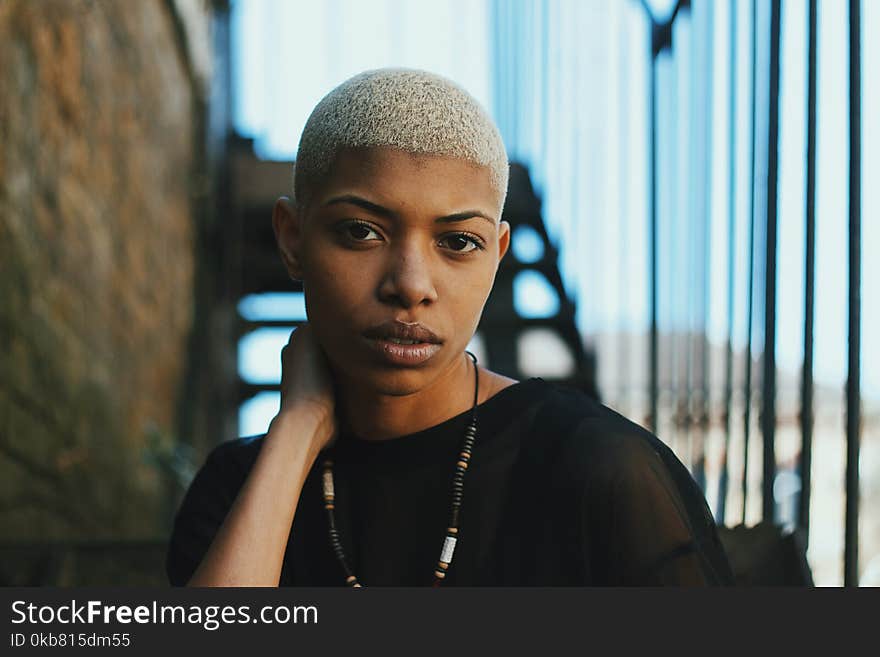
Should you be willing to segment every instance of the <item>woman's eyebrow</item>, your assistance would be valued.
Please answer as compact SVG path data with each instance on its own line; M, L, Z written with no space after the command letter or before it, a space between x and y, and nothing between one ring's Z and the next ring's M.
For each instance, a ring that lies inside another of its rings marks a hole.
M495 219L492 217L477 210L469 210L437 218L436 223L451 223L463 221L476 217L482 218L488 221L494 228L495 224Z
M396 218L396 213L389 209L358 196L350 194L333 197L324 203L324 207L342 203L347 203L355 205L373 214L390 219Z

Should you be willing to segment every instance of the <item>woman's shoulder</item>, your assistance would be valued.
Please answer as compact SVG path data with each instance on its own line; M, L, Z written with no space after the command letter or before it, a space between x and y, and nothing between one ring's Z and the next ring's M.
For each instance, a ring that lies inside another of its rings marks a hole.
M682 514L687 516L699 534L715 525L702 493L688 469L669 447L654 433L577 389L556 385L548 388L545 404L536 416L531 458L543 452L545 456L536 457L551 465L547 474L560 486L570 485L570 492L589 492L602 495L626 495L633 499L649 497L663 490L673 497Z
M533 385L536 396L541 398L528 434L531 452L541 452L543 460L558 469L565 469L573 477L581 480L584 476L614 478L628 475L636 477L647 469L654 469L661 464L667 469L680 470L684 467L660 438L646 428L602 403L583 390L570 385L537 379Z
M221 481L239 486L247 476L254 464L265 439L266 434L257 434L229 440L220 443L210 450L199 472L199 476Z
M534 385L535 396L541 400L535 416L535 429L545 437L551 434L568 445L584 448L595 448L599 447L619 449L628 445L653 446L658 439L648 430L627 417L607 406L585 391L573 385L536 379L531 379Z

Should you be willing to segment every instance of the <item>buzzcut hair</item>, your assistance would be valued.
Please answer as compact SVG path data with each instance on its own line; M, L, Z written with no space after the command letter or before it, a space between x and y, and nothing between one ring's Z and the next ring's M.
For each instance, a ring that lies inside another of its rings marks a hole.
M491 185L498 191L502 209L506 198L509 170L507 153L497 127L487 113L471 95L455 83L441 76L422 70L402 68L384 68L363 72L347 80L328 93L314 108L307 121L300 140L294 168L294 198L299 207L308 206L312 191L329 173L338 153L345 148L392 147L412 154L452 156L489 168Z

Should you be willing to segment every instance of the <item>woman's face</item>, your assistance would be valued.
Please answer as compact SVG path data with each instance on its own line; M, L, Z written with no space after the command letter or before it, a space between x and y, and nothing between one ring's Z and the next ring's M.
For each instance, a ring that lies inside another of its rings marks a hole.
M303 279L308 318L336 373L356 385L382 394L401 395L423 390L458 363L477 326L499 263L509 245L509 224L500 221L500 196L490 183L489 169L453 157L417 156L387 147L342 151L327 179L313 192L308 209L295 218L291 249L300 267L298 278Z

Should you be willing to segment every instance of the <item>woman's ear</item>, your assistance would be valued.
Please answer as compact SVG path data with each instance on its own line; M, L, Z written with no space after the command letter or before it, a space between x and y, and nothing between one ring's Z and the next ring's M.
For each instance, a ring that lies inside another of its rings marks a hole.
M511 236L510 231L510 224L506 221L500 221L499 226L499 252L498 256L499 264L507 252L510 244L510 240Z
M272 223L281 258L291 278L295 280L303 280L302 265L300 258L302 235L302 215L293 202L287 197L280 197L273 206Z

